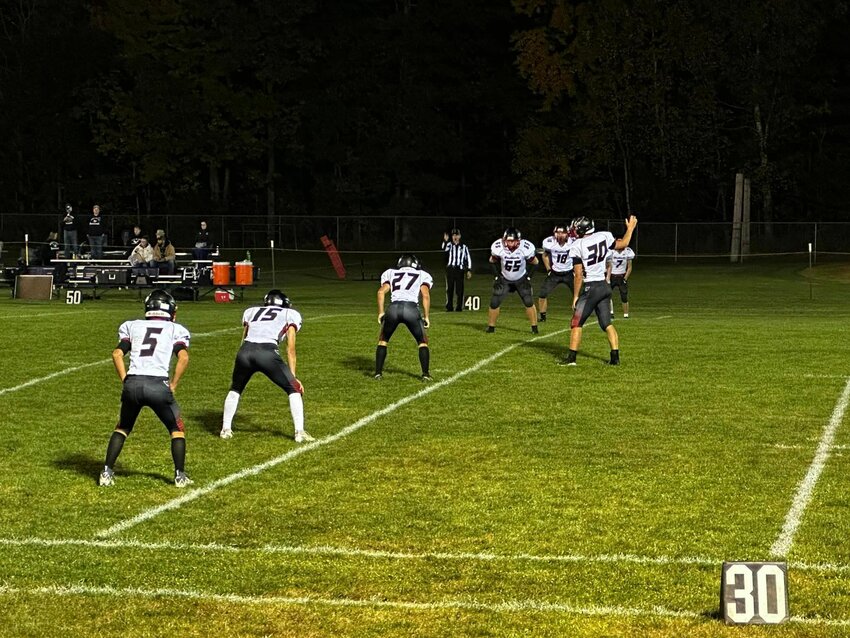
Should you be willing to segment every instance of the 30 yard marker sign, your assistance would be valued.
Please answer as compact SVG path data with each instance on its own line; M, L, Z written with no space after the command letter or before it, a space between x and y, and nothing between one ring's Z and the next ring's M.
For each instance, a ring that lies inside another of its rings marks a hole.
M787 621L789 617L787 583L787 564L776 562L724 562L722 566L720 603L722 617L727 625L750 624L779 624Z

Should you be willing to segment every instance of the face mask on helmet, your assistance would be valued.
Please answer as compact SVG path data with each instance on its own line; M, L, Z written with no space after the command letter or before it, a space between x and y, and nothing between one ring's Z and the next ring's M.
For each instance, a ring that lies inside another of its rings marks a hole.
M518 229L510 228L503 233L503 243L510 251L514 251L519 247L521 240L521 233Z

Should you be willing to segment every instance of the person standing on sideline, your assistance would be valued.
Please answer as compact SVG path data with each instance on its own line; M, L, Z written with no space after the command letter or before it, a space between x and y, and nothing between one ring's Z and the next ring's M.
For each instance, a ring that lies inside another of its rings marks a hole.
M575 272L570 341L568 354L562 365L576 365L576 357L581 341L583 325L592 313L596 313L600 328L606 333L610 347L610 365L620 365L618 333L611 323L610 306L611 288L605 280L606 260L609 250L621 250L627 247L637 223L637 217L630 215L626 222L626 234L620 239L615 239L609 231L596 232L593 221L585 217L578 218L575 223L577 238L571 249Z
M378 322L381 326L376 351L375 380L381 380L389 342L397 327L401 324L405 325L417 342L422 381L431 381L428 338L425 332L430 326L430 290L433 285L433 280L430 274L422 270L418 258L412 254L402 254L395 268L387 269L381 276L381 284L377 292ZM388 291L391 295L391 302L385 312L385 298ZM420 315L419 302L420 294L422 302L422 312Z
M88 238L91 251L91 259L98 259L103 258L103 250L106 238L106 230L105 223L101 214L101 210L99 205L95 204L92 209L92 214L88 224Z
M177 307L173 297L164 290L153 290L144 301L145 319L126 321L119 328L119 342L112 354L113 363L123 385L119 420L108 444L105 464L98 481L100 486L114 485L114 467L125 441L132 431L142 407L149 406L169 431L171 438L171 453L175 468L174 483L181 488L193 484L184 471L186 449L184 424L173 393L188 366L190 334L185 327L174 321ZM169 365L172 355L177 358L173 376L169 382ZM130 354L129 369L125 368L124 356Z
M75 217L73 214L73 209L71 204L65 204L65 213L62 222L64 249L64 256L66 260L79 255L79 248L78 233L75 222Z
M561 284L566 285L573 293L573 264L570 258L569 253L574 240L570 235L569 228L565 225L561 224L554 227L552 236L545 238L542 243L542 259L547 275L542 287L538 300L539 322L545 322L548 303L548 295Z
M309 442L316 440L304 430L303 386L296 376L296 334L302 326L302 315L292 307L291 300L280 290L272 289L264 297L264 305L249 308L244 311L242 319L243 331L243 342L237 354L233 369L231 386L224 403L223 420L220 438L227 439L232 438L232 422L237 410L241 396L254 373L261 372L287 393L290 411L294 425L294 439L296 443ZM287 348L287 363L282 360L279 350L279 342L285 339Z
M517 292L521 298L531 325L531 332L538 335L537 312L534 306L530 274L527 267L538 265L534 244L522 238L521 233L517 228L507 228L500 239L496 240L491 247L490 263L497 269L488 314L487 333L495 333L495 326L500 313L500 307L504 299L511 292Z
M612 293L611 304L611 314L613 319L614 315L613 304L613 292L615 288L619 289L622 306L623 318L628 320L629 316L628 285L628 280L632 271L632 262L635 257L635 252L629 247L619 251L615 250L610 253L608 257L606 273L606 281L610 284Z
M446 310L459 312L463 311L464 297L464 277L469 280L472 276L471 267L471 256L468 247L461 242L461 231L457 228L452 228L450 237L449 233L444 233L442 247L447 256L446 275ZM453 309L453 301L456 297L456 303Z

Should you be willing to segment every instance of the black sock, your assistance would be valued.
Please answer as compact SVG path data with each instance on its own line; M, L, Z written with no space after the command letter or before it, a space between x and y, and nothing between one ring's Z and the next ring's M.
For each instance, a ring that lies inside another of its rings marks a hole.
M113 469L127 437L120 432L114 431L111 436L108 445L105 463L106 466Z
M577 351L573 350L569 350L567 357L567 362L571 363L576 361L577 353Z
M376 349L376 365L375 370L376 374L382 374L383 369L387 354L387 345L378 345Z
M174 464L176 471L182 472L184 471L186 448L186 443L185 438L179 437L175 437L171 439L171 451Z
M619 349L615 349L610 351L610 361L613 363L619 363L620 360L619 355Z
M419 347L419 359L422 371L423 376L429 376L429 370L430 352L428 347Z

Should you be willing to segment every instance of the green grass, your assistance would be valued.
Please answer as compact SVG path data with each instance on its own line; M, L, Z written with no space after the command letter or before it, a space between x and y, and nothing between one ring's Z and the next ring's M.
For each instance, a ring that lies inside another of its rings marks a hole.
M845 269L834 264L804 272L803 266L766 262L742 267L641 262L632 277L632 319L615 321L621 340L622 366L606 368L607 341L595 325L587 325L577 368L555 366L566 350L568 313L564 289L550 300L549 320L534 340L517 297L506 301L495 335L484 334L489 277L479 274L468 284L485 311L442 313L443 286L437 269L431 332L433 385L419 382L416 347L405 331L394 336L383 383L371 379L377 330L374 281L334 281L324 263L318 271L283 261L277 279L305 316L298 342L298 375L305 385L306 428L323 440L366 418L358 429L104 538L99 533L187 493L173 488L166 430L145 410L118 461L115 487L101 490L95 482L118 411L120 387L109 358L121 321L141 315L137 293L116 290L79 306L0 300L0 635L269 636L843 636L850 632L850 431L842 425L788 555L791 623L778 627L725 627L717 615L721 563L725 560L766 560L847 381ZM177 316L193 333L190 367L177 392L189 433L187 471L203 491L216 481L296 450L286 396L264 378L255 377L244 394L229 442L217 438L244 306L257 301L271 282L268 278L241 303L182 302Z

